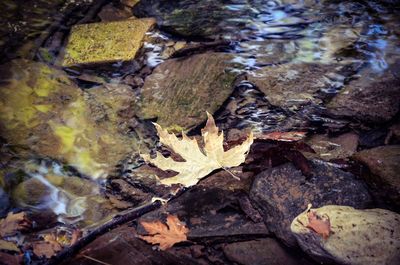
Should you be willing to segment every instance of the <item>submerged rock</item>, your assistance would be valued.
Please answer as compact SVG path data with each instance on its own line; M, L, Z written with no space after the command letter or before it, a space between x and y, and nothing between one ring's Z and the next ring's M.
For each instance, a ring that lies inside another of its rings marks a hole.
M124 61L129 61L133 60L141 47L144 38L147 31L149 31L155 22L153 19L127 19L129 20L86 24L73 26L66 49L64 59L62 65L66 67L81 64L106 63Z
M368 166L371 173L366 178L366 180L371 187L375 190L379 197L383 198L391 204L400 208L400 174L399 176L400 168L400 145L390 145L388 146L383 146L374 148L356 153L353 158Z
M328 205L314 210L318 216L325 216L329 218L331 230L329 237L326 239L309 228L306 227L308 223L307 211L302 213L294 219L291 225L291 229L302 249L320 262L334 262L339 264L354 265L362 265L366 264L373 265L394 265L399 264L400 258L400 215L387 210L379 209L357 210L351 207L331 205Z
M43 64L21 60L17 60L2 66L2 69L8 69L9 75L1 77L0 100L0 106L2 110L0 117L1 136L11 144L23 146L40 155L54 158L76 167L81 172L95 178L109 174L117 163L135 150L136 142L119 124L124 124L129 120L129 116L124 114L131 112L131 105L128 101L133 100L133 93L123 87L115 86L97 88L88 93L80 90L63 72L49 67Z
M325 135L314 135L309 138L306 142L317 154L321 159L328 161L334 159L344 159L349 157L354 154L357 150L358 142L359 138L357 134L353 133L347 133L334 137L329 137Z
M388 121L394 117L399 112L400 92L400 77L398 74L400 67L400 62L398 65L392 66L383 73L375 73L370 70L366 70L362 72L360 78L352 81L344 87L342 91L332 99L332 100L327 106L328 112L335 117L343 117L369 123L382 123Z
M205 112L214 113L224 102L232 92L236 75L232 73L228 72L229 61L232 57L228 54L222 53L206 53L191 56L184 59L171 59L166 61L157 67L150 76L147 77L141 92L140 105L138 116L143 119L153 119L157 118L157 122L165 128L174 129L178 131L190 129L204 121L206 117Z
M264 171L256 176L250 193L250 197L254 203L259 209L269 230L272 232L287 245L292 246L296 245L296 241L290 230L290 224L294 217L301 213L310 202L317 207L329 204L347 205L359 208L365 208L370 204L371 200L365 184L352 175L334 167L320 162L312 162L311 166L312 170L312 176L307 178L291 164L287 164Z
M292 107L296 107L310 103L320 104L322 99L319 99L317 93L323 90L328 90L340 85L344 78L334 77L339 80L331 80L330 76L336 70L336 65L311 64L306 64L286 64L273 67L265 67L248 74L248 80L256 85L266 96L271 105L289 108Z

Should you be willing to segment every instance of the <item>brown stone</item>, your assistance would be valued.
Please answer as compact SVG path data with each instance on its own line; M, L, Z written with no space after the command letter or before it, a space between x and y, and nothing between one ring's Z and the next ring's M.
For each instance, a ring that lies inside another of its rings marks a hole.
M372 174L369 174L366 178L366 180L371 187L375 190L379 197L383 198L395 206L400 207L400 145L390 145L388 146L383 146L361 151L355 154L354 158L367 166Z
M206 119L206 111L213 113L220 107L233 91L233 86L235 78L235 74L229 73L227 69L231 56L224 53L207 53L190 56L184 59L174 59L168 60L158 66L146 80L141 92L140 107L138 114L141 119L157 119L157 123L164 127L177 131L186 130L198 125Z

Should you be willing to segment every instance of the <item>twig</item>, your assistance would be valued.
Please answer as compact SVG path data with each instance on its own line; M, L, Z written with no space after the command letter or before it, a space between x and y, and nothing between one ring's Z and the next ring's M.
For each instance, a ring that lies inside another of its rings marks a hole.
M222 169L229 173L233 178L240 181L240 178L233 174L231 171L224 167L222 167Z
M86 258L93 261L97 262L104 265L111 265L111 264L101 261L92 257L86 255L82 255L82 257Z

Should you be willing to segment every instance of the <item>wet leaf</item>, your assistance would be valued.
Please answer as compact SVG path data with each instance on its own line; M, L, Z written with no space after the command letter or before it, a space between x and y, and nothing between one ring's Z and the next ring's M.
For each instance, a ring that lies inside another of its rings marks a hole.
M26 214L23 212L18 213L14 214L15 213L9 212L6 218L0 220L0 236L3 237L11 236L15 234L20 231L24 231L28 230L31 226L31 222L27 219Z
M293 131L291 132L273 132L265 134L256 135L255 139L266 140L281 141L285 141L289 142L302 140L306 135L306 132L301 132Z
M57 240L57 239L53 234L49 234L44 236L44 241L37 242L33 243L33 251L36 256L41 257L43 256L47 258L51 258L53 256L58 252L62 250L62 247Z
M3 240L0 239L0 250L12 251L16 252L20 252L20 250L19 249L15 243Z
M143 155L144 159L163 170L172 170L178 172L178 175L160 180L163 185L181 184L187 187L194 185L201 179L216 169L233 167L238 166L245 161L246 155L253 141L253 136L251 132L249 136L243 143L225 151L223 147L223 133L219 133L218 128L215 124L213 117L207 113L208 119L206 125L202 130L202 136L204 143L204 147L200 148L196 139L189 138L186 134L182 133L182 140L178 139L174 134L170 134L160 126L155 124L161 143L170 148L179 155L186 161L182 162L175 161L171 157L167 158L158 152L156 159L151 159L149 155Z
M328 238L331 232L331 226L330 221L328 216L319 216L316 211L311 210L307 213L308 223L306 227L311 229L315 232L321 235L324 239Z
M141 224L149 234L148 236L140 236L140 238L151 244L159 244L161 250L165 250L171 247L176 243L188 240L187 239L187 234L190 230L182 223L181 223L177 216L169 215L167 217L167 223L165 224L159 221L151 222L140 222Z

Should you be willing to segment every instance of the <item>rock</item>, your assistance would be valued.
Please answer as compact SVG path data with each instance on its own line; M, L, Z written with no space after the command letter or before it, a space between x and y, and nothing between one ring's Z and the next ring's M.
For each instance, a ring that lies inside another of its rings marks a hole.
M52 191L49 187L39 180L34 178L32 178L23 182L16 187L12 192L12 196L17 205L21 207L38 206L46 202Z
M335 71L335 65L311 64L285 64L272 67L265 67L248 74L248 80L256 85L266 96L269 102L273 105L287 108L292 107L297 107L309 103L314 103L318 104L322 101L317 97L317 93L325 89L330 89L332 85L332 81L329 80L329 74Z
M213 0L197 1L191 0L173 1L151 0L141 1L133 7L134 15L140 17L153 17L157 19L157 24L167 31L186 37L192 37L215 38L220 33L234 32L233 28L226 25L228 18L234 17L239 17L244 14L255 13L249 6L243 5L240 10L232 10L226 7L228 1L218 0ZM230 22L230 26L234 26L238 23Z
M109 63L123 61L129 61L133 60L141 47L146 32L150 30L155 22L153 19L127 19L129 20L120 21L96 23L77 25L72 28L66 49L64 59L62 65L65 67L82 64Z
M269 230L272 232L288 246L292 246L296 245L296 241L290 230L290 224L294 217L301 213L310 202L317 207L329 204L347 205L359 208L365 208L371 203L371 199L365 184L352 175L334 167L318 161L311 161L311 168L312 176L307 178L301 174L301 171L296 169L293 165L288 163L262 172L255 177L250 193L250 197L253 202L259 209Z
M123 8L119 8L115 7L112 3L105 5L99 13L98 15L100 18L102 22L106 22L123 20L132 17L132 14L128 7Z
M205 112L214 113L224 102L232 92L235 78L235 74L227 72L228 63L232 56L222 53L206 53L191 56L184 59L175 59L167 60L156 68L151 75L147 77L141 92L140 107L138 111L138 116L143 119L152 119L157 118L157 123L165 128L174 129L179 132L183 129L190 129L204 121L206 117Z
M359 138L357 134L353 133L347 133L334 137L328 137L324 135L314 135L309 138L306 142L317 154L321 159L328 161L334 159L344 159L349 157L354 154L357 150L358 142Z
M133 115L132 110L134 94L127 86L109 85L96 88L83 92L61 71L49 67L43 64L21 60L17 60L2 66L2 69L8 69L9 73L1 78L0 101L1 112L0 119L1 136L11 144L25 147L42 156L46 156L57 159L73 166L81 172L94 178L103 177L113 171L115 166L128 155L135 151L136 139L128 130L130 119Z
M135 231L132 227L122 226L99 237L89 244L80 252L86 256L77 255L71 260L67 260L60 264L79 264L86 265L93 264L93 261L85 257L87 256L107 264L120 265L153 265L176 264L189 265L198 264L196 261L191 259L178 257L165 251L158 251L153 249L151 245L138 238Z
M335 117L354 119L362 122L371 123L383 123L393 118L399 112L400 92L400 78L398 74L400 67L398 66L392 66L383 73L376 73L371 70L364 70L361 74L359 79L353 80L345 86L339 94L335 96L327 106L327 110L329 114Z
M400 215L387 210L379 209L357 210L351 207L332 205L328 205L315 210L317 215L329 217L331 228L330 236L325 240L318 234L305 226L308 225L307 212L302 213L294 219L291 225L291 229L302 249L320 262L334 262L339 264L354 265L379 265L383 264L390 265L395 265L399 264L400 258Z
M294 265L305 264L303 263L299 263L294 257L290 255L288 251L283 248L277 241L271 238L265 238L256 240L240 242L233 243L223 246L224 253L229 260L238 264L245 265Z
M371 187L375 190L379 197L386 199L390 203L400 208L400 178L399 174L400 170L400 145L391 145L387 146L383 146L361 151L355 154L353 158L359 161L367 166L372 174L368 174L366 180Z
M167 213L178 216L181 221L185 223L189 230L188 239L197 241L207 239L208 241L217 240L223 238L229 238L229 240L252 236L264 236L270 234L262 220L253 220L255 216L247 216L251 211L244 209L244 205L239 202L247 195L239 191L234 191L225 186L215 187L204 186L200 184L184 193L177 198L171 201L164 208L144 215L139 220L139 224L142 220L146 222L163 219ZM140 225L137 232L144 234L146 233Z

